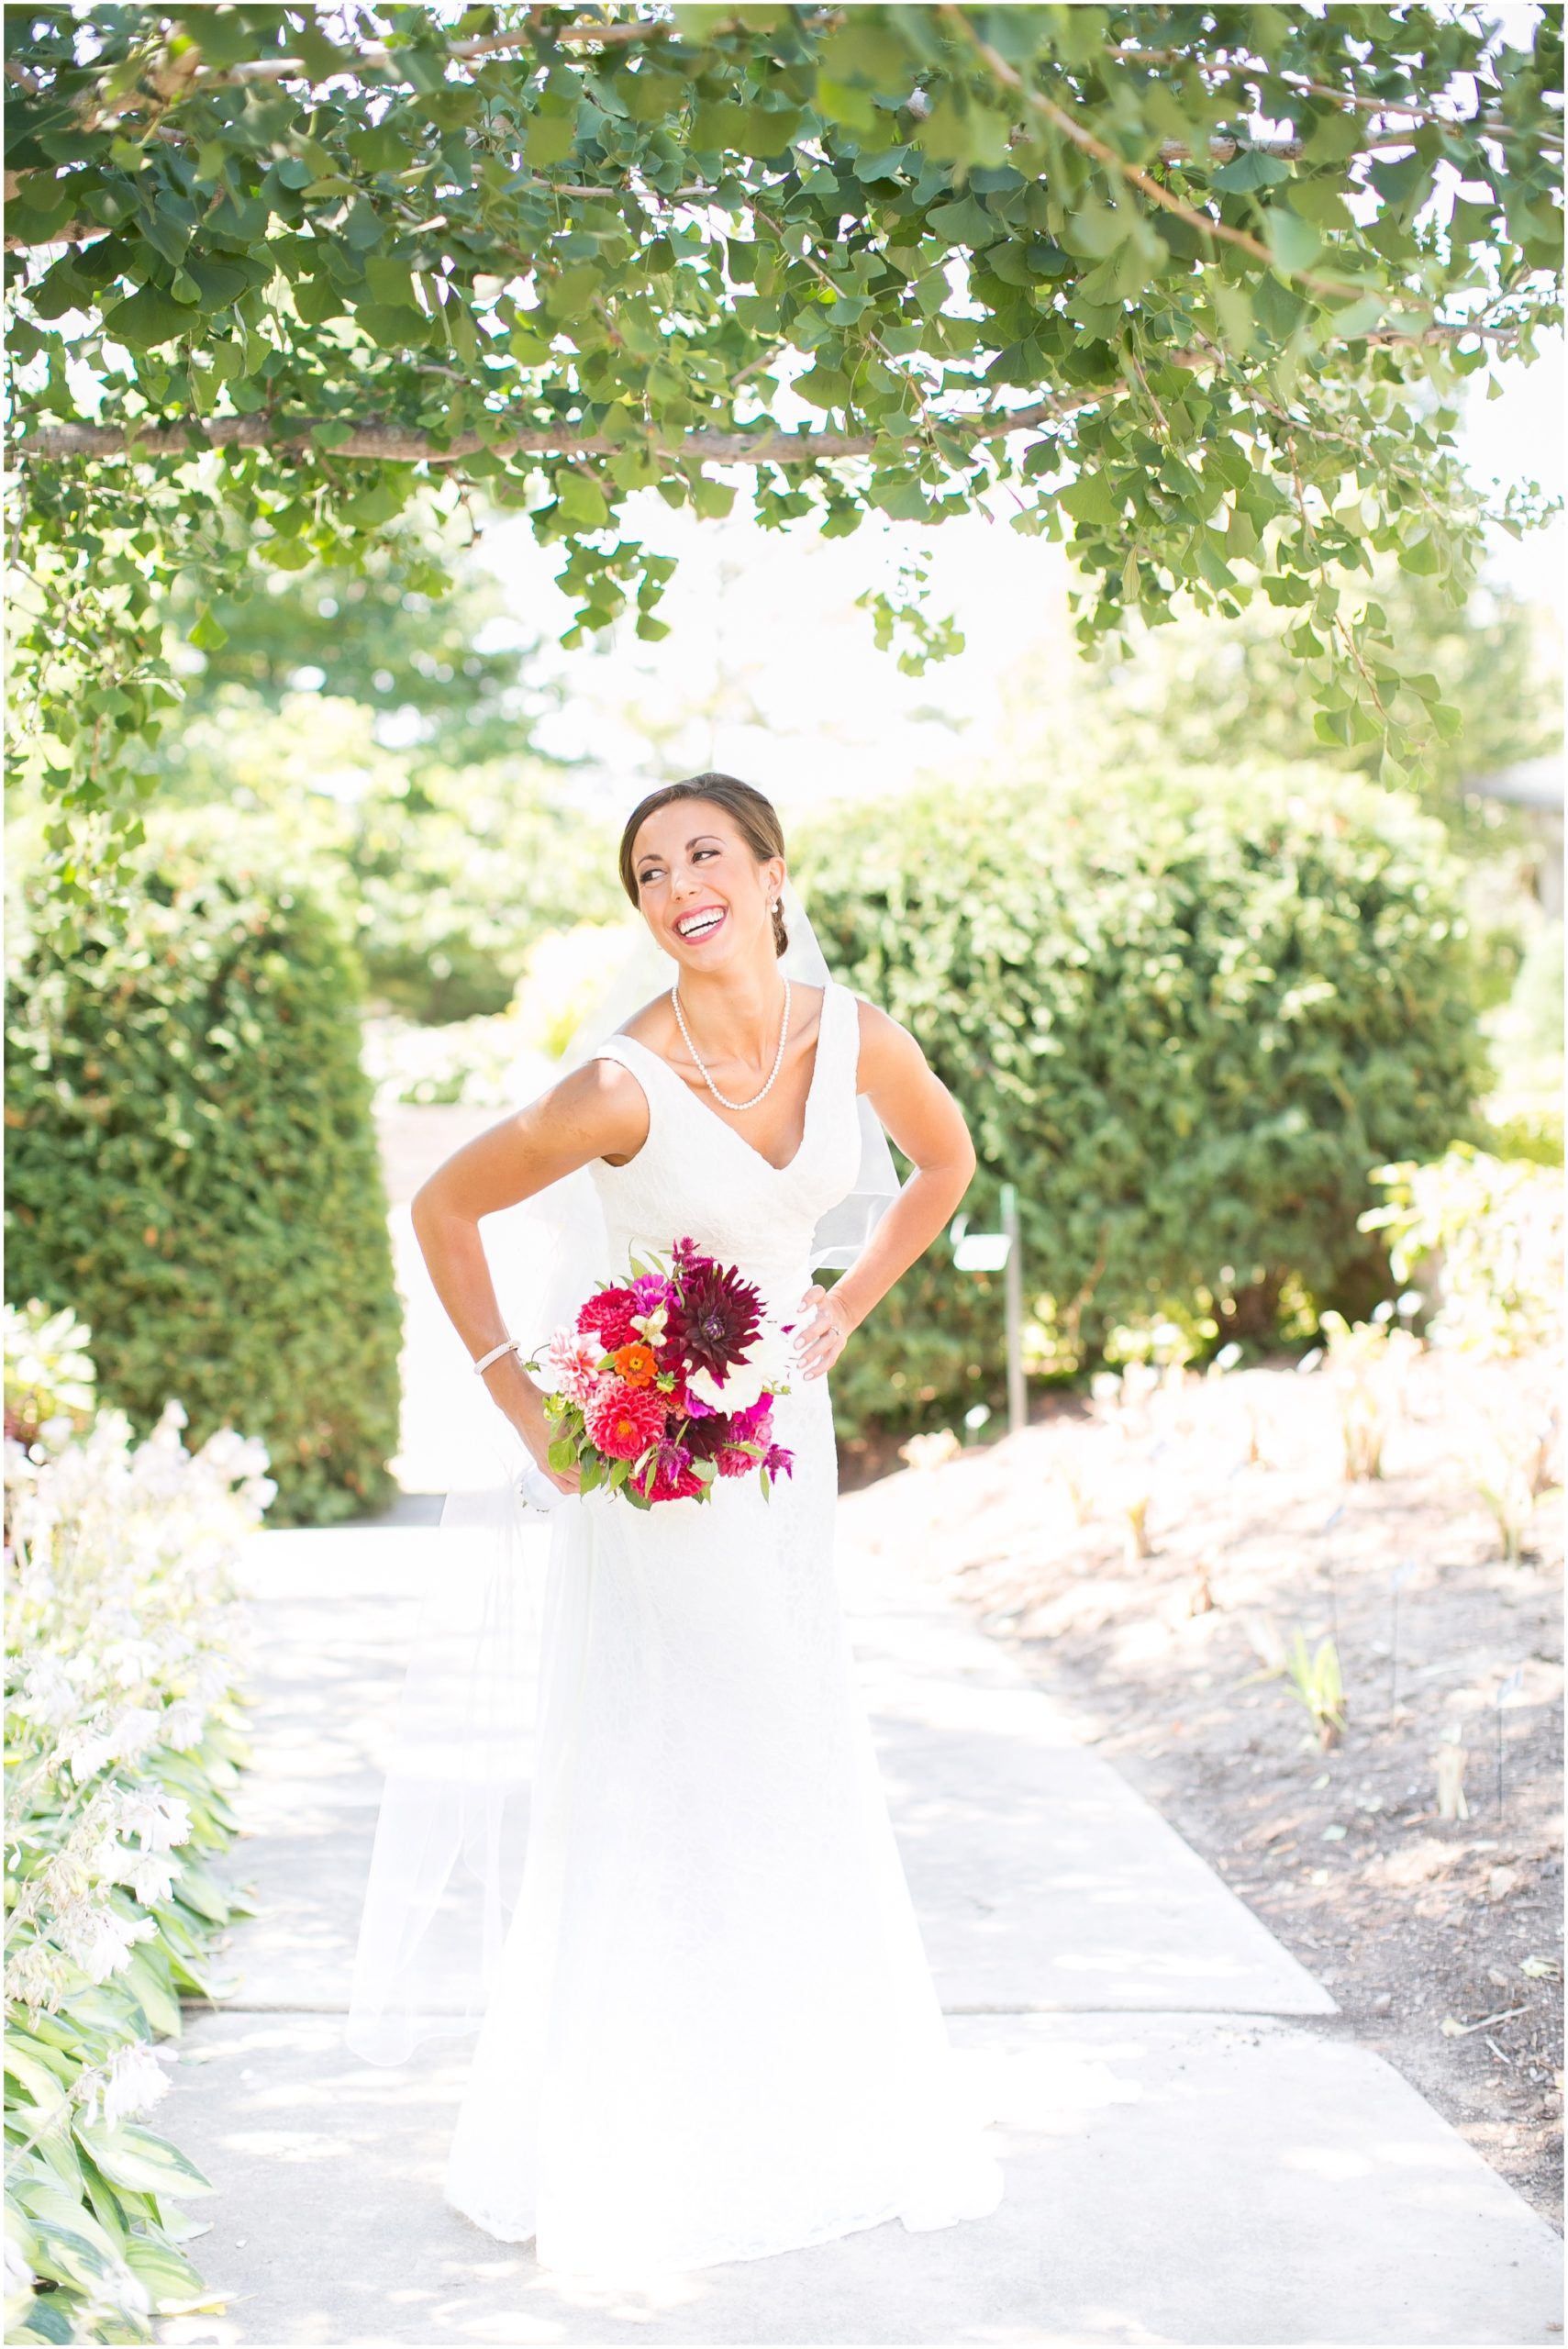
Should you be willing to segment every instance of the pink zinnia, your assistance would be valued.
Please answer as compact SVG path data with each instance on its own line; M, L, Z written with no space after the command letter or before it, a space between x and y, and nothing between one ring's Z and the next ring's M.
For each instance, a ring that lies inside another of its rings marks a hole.
M665 1430L666 1400L655 1388L633 1388L611 1375L599 1378L584 1405L584 1422L589 1440L601 1453L611 1458L635 1459Z

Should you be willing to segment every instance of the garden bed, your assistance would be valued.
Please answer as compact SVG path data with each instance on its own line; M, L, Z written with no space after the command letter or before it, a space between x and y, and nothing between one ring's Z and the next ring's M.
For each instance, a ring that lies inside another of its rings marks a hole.
M95 1408L95 1374L82 1325L35 1302L6 1316L7 1917L6 1982L6 2339L21 2341L152 2341L159 2318L222 2309L222 2286L205 2282L187 2250L209 2228L182 2206L214 2188L177 2146L139 2122L165 2094L184 1999L217 2000L233 1987L218 1957L230 1921L248 1909L205 1865L230 1842L238 1823L227 1798L248 1756L239 1677L235 1560L275 1492L262 1444L222 1428L193 1454L181 1442L184 1407L171 1399L148 1439L137 1444L124 1411Z
M1561 2224L1561 1520L1555 1493L1535 1503L1518 1562L1507 1564L1474 1471L1497 1473L1496 1445L1522 1458L1552 1420L1556 1371L1544 1356L1482 1365L1436 1351L1418 1354L1396 1378L1380 1478L1344 1482L1339 1387L1327 1373L1265 1367L1057 1407L1018 1436L934 1466L909 1466L882 1487L924 1486L926 1505L897 1510L923 1571L970 1604L1063 1704L1081 1736L1108 1757L1329 1988L1358 2037L1387 2058L1546 2217ZM1332 1635L1344 1673L1343 1740L1326 1748L1288 1678L1256 1678L1300 1627L1311 1651ZM1461 1783L1469 1816L1440 1816L1440 1773ZM1131 1554L1130 1520L1144 1500L1147 1555Z

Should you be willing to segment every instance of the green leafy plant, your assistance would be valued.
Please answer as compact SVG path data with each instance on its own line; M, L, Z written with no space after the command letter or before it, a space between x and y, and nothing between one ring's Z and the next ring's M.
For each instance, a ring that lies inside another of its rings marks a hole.
M1334 1390L1342 1445L1344 1476L1351 1481L1382 1477L1384 1454L1391 1427L1403 1408L1404 1386L1411 1356L1419 1351L1419 1341L1408 1330L1393 1325L1390 1315L1353 1323L1330 1308L1322 1314L1321 1326L1327 1341L1325 1372Z
M145 856L130 902L105 908L67 957L40 883L28 893L35 934L18 937L9 995L7 1280L12 1297L74 1308L91 1322L99 1389L145 1431L175 1386L198 1441L226 1424L253 1428L272 1453L282 1522L325 1522L382 1505L394 1490L384 1464L398 1441L400 1314L356 1010L362 978L334 922L278 865L226 841L217 823L203 837L184 817L185 839Z
M95 1404L95 1369L87 1348L92 1334L68 1307L53 1311L35 1297L19 1308L9 1304L4 1306L5 1434L26 1444L38 1441L45 1428L54 1436L63 1430L79 1431L90 1421Z
M1556 1455L1559 1433L1558 1414L1554 1411L1543 1424L1519 1426L1483 1410L1482 1422L1471 1447L1470 1460L1475 1488L1496 1523L1503 1562L1513 1566L1521 1561L1538 1501L1558 1484Z
M838 808L806 839L797 863L825 952L839 975L910 1028L966 1114L981 1163L965 1205L973 1229L994 1225L1000 1184L1018 1186L1027 1318L1054 1332L1061 1368L1090 1366L1116 1330L1192 1323L1206 1348L1295 1326L1303 1302L1358 1312L1387 1288L1386 1263L1356 1221L1366 1201L1366 1173L1401 1135L1400 1156L1440 1152L1468 1125L1485 1075L1473 999L1469 944L1440 829L1402 797L1347 776L1286 774L1102 776L1092 785L908 796L891 805ZM972 1403L1005 1400L1001 1281L957 1272L939 1244L877 1306L834 1375L841 1433L952 1424Z
M1250 1642L1262 1660L1259 1669L1241 1679L1241 1687L1283 1677L1307 1711L1321 1747L1330 1749L1339 1743L1346 1727L1347 1709L1336 1642L1330 1637L1322 1638L1315 1650L1310 1650L1302 1627L1294 1628L1288 1649L1271 1618L1253 1617L1245 1625Z
M1455 393L1559 318L1561 20L1545 8L1518 44L1480 11L1254 9L1232 24L1199 8L677 8L622 18L528 9L477 31L430 6L405 7L385 41L326 8L169 7L99 13L85 48L74 9L44 4L17 14L8 50L13 448L21 481L14 658L28 751L65 819L52 841L67 913L90 902L88 866L137 841L139 775L179 689L162 645L162 606L176 578L198 596L191 642L218 644L222 600L272 571L360 571L370 551L427 536L410 512L483 493L561 549L573 641L626 614L651 639L673 562L635 533L638 491L713 518L745 492L762 522L850 533L870 514L937 523L1006 494L1016 528L1071 544L1087 644L1186 602L1231 615L1260 592L1284 611L1326 744L1379 743L1401 775L1454 723L1435 673L1410 665L1371 580L1378 556L1463 598L1485 518L1454 454ZM877 630L916 663L949 634L918 613L875 605ZM1518 529L1540 507L1528 495L1501 518Z
M124 1412L101 1410L83 1432L6 1445L6 1738L8 1787L6 1872L6 2338L13 2341L151 2341L156 2320L215 2304L185 2249L205 2230L182 2206L213 2189L194 2163L142 2121L170 2085L156 2043L179 2037L182 1997L218 1998L229 1986L212 1956L230 1920L249 1909L206 1866L237 1831L228 1798L248 1754L235 1664L235 1558L273 1495L264 1446L223 1430L193 1454L181 1443L182 1408L171 1401L146 1442L136 1444Z
M1325 1638L1310 1654L1303 1631L1296 1627L1284 1671L1292 1690L1307 1710L1321 1746L1329 1750L1340 1742L1346 1724L1346 1706L1337 1648L1332 1639Z
M1361 1229L1384 1234L1396 1280L1427 1279L1438 1303L1428 1327L1429 1338L1484 1356L1517 1355L1551 1340L1561 1328L1563 1268L1563 1199L1561 1170L1495 1156L1462 1140L1427 1163L1409 1159L1373 1168L1370 1180L1385 1194L1384 1202L1361 1215Z

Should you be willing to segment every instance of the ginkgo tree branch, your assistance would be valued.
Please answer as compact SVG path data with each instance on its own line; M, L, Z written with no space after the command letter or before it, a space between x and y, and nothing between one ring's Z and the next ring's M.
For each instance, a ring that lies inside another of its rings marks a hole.
M73 422L44 426L12 442L12 457L177 456L221 447L290 449L312 446L316 432L343 419L272 417L253 415L203 418L148 429ZM331 441L328 455L403 462L459 463L481 454L611 455L639 444L564 426L508 429L491 436L465 430L444 440L420 429L368 421L355 425L348 438ZM733 464L791 464L872 455L883 445L873 433L788 433L694 429L676 440L653 440L647 445L670 458ZM955 415L938 419L941 428L979 440L1033 428L1073 413L1123 388L1113 384L1064 392L1020 409Z
M181 455L208 448L286 449L314 445L315 434L346 421L340 417L283 417L261 412L147 427L72 421L31 428L11 442L12 456L50 458ZM458 463L480 454L611 455L631 445L626 438L583 432L571 424L518 427L487 434L468 430L444 438L417 427L368 420L354 423L349 438L331 441L328 453L347 458L377 458L395 462ZM804 463L872 455L883 446L876 434L841 432L786 433L698 427L674 439L648 443L669 457L730 464ZM1114 383L1060 392L1023 408L930 415L931 429L982 439L1037 427L1122 394L1128 386ZM1507 344L1516 331L1506 326L1462 322L1406 331L1390 328L1371 329L1354 340L1381 347L1437 344L1476 337ZM1162 363L1193 372L1223 362L1212 345L1194 349L1169 346L1160 353ZM772 364L777 351L760 357L757 365Z
M610 49L678 35L679 28L672 18L649 18L576 22L547 28L534 22L506 32L463 39L445 45L441 54L456 62L538 47L545 39L562 46L595 45ZM307 79L316 83L336 73L394 66L411 53L407 47L377 42L340 50L340 62L322 72L297 57L255 59L200 75L203 86L271 79ZM813 20L819 25L838 21L830 16ZM716 32L728 28L722 19L713 28Z

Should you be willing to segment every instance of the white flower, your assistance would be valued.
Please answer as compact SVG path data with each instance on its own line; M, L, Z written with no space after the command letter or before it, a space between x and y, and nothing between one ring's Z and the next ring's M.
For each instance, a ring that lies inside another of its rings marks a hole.
M730 1364L722 1384L706 1367L700 1366L689 1374L686 1383L689 1390L717 1411L727 1414L751 1408L767 1389L765 1381L751 1364Z
M123 1853L116 1872L117 1880L128 1887L140 1906L150 1908L168 1898L180 1868L180 1863L161 1853Z
M758 1334L742 1363L729 1365L722 1384L702 1366L692 1372L687 1380L688 1388L714 1408L728 1414L752 1408L764 1393L777 1395L788 1391L790 1375L789 1338L773 1314L763 1316Z
M35 2013L40 2008L52 2009L70 1979L60 1954L49 1943L36 1940L25 1945L6 1965L5 1976L6 1999L26 2006Z
M114 1726L114 1750L118 1759L134 1760L162 1742L163 1709L130 1707L122 1711Z
M16 1700L15 1709L31 1720L54 1727L72 1717L80 1703L77 1691L67 1671L55 1657L41 1654L31 1661L28 1668L21 1696Z
M107 1909L83 1909L60 1919L61 1937L69 1954L95 1983L103 1983L128 1964L135 1943L153 1937L157 1929L153 1919L128 1920Z
M99 2121L110 2129L125 2119L137 2117L150 2110L168 2091L170 2080L152 2050L141 2042L117 2049L106 2066L84 2074L77 2085L85 2125Z
M171 1703L162 1716L163 1742L176 1752L186 1752L199 1744L205 1731L207 1709L194 1698L181 1698Z
M190 1831L189 1805L181 1798L142 1789L119 1789L118 1823L121 1833L136 1833L143 1851L163 1851L188 1841Z
M69 1843L50 1859L39 1880L44 1898L56 1909L86 1899L95 1876L80 1851Z
M78 1786L94 1776L115 1756L117 1749L113 1723L106 1730L95 1721L83 1724L61 1740L56 1751L56 1760L59 1765L68 1765Z
M233 1429L222 1428L209 1436L195 1456L197 1462L210 1466L225 1478L233 1481L260 1475L270 1465L270 1454L264 1442L260 1438L243 1438Z

